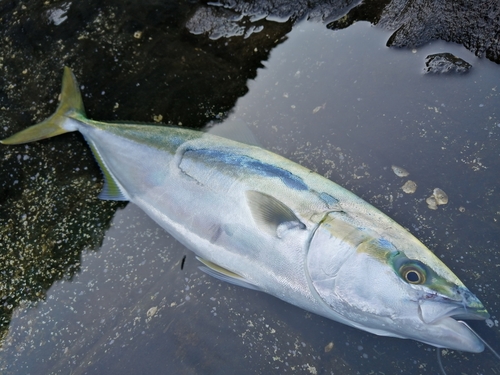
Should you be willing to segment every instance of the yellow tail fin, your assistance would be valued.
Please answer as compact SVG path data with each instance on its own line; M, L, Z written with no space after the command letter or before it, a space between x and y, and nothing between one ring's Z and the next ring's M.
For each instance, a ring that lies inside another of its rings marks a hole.
M85 111L76 79L70 68L65 67L63 77L60 103L54 114L44 121L32 126L9 137L0 141L0 143L11 145L12 144L19 144L31 142L59 135L67 132L76 130L63 128L63 126L68 117L79 116L85 116Z

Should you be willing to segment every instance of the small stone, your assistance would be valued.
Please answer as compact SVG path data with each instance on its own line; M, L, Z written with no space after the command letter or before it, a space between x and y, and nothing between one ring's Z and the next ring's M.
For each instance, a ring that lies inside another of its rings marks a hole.
M148 318L152 318L156 313L158 309L158 307L154 306L156 307L151 307L147 312L147 316Z
M394 173L399 177L405 177L409 175L409 172L404 169L404 168L393 165L391 167Z
M434 196L431 196L426 199L426 203L428 204L428 208L433 210L437 210L438 206L438 205Z
M324 349L325 353L329 352L333 349L334 345L333 342L331 342L327 344Z
M402 187L403 192L408 193L406 194L411 194L415 193L416 189L417 189L417 185L414 181L410 180L408 180Z
M462 213L465 212L465 208L462 206L460 206L458 210Z
M443 205L448 203L448 197L446 193L441 189L439 188L435 188L433 191L433 195L436 201L437 205Z

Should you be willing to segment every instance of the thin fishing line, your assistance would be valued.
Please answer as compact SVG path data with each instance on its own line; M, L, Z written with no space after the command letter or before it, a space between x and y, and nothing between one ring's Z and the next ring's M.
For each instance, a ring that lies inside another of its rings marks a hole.
M485 346L500 360L500 356L483 338L476 332L466 323L463 321L458 320L457 322L458 322L466 326ZM447 375L447 374L442 363L441 354L441 349L436 347L437 359L440 370L443 375Z
M447 375L446 370L445 372L444 368L442 364L441 355L441 350L440 348L436 348L437 355L437 359L439 366L440 369L443 375Z

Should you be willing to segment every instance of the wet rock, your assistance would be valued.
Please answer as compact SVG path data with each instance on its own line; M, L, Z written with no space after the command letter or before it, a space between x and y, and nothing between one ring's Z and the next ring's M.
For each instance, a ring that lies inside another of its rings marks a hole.
M439 53L426 56L425 62L426 68L424 69L425 73L436 74L450 73L454 73L463 74L468 72L472 66L472 65L462 59L457 57L450 53Z
M455 2L443 0L430 1L424 0L392 0L384 10L380 20L379 25L390 30L395 30L388 41L386 46L401 47L416 47L437 39L453 42L461 44L478 56L484 56L493 61L500 62L500 45L497 40L500 27L500 3L496 0Z
M235 11L245 16L249 16L251 20L266 18L270 20L280 21L293 20L299 20L307 17L308 20L322 21L328 19L335 19L339 18L362 1L358 0L329 0L325 1L319 0L263 0L257 1L235 0L222 0L217 3Z
M228 38L236 36L243 36L247 38L253 33L262 31L264 27L261 25L256 26L251 24L247 25L242 19L243 17L239 14L226 8L204 7L200 7L188 21L186 24L186 28L192 33L196 35L203 34L208 34L209 38L215 40L223 37Z
M411 48L423 45L431 41L440 39L460 44L480 57L485 57L500 64L500 43L498 43L498 31L500 27L500 3L495 0L459 2L440 0L435 1L419 0L373 0L364 2L355 7L342 17L334 20L326 26L331 29L340 29L345 28L357 21L367 21L394 32L387 42L387 46Z

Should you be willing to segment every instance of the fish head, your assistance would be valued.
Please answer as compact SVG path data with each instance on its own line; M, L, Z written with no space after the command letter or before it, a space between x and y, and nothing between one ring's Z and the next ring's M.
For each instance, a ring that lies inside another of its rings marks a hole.
M326 312L322 314L338 321L375 334L416 340L433 346L471 352L482 352L485 345L465 326L456 319L487 319L489 315L480 300L464 286L458 277L427 248L408 232L398 226L402 232L389 236L380 236L377 231L363 229L332 214L319 225L311 239L307 257L307 268L311 290L321 301Z

